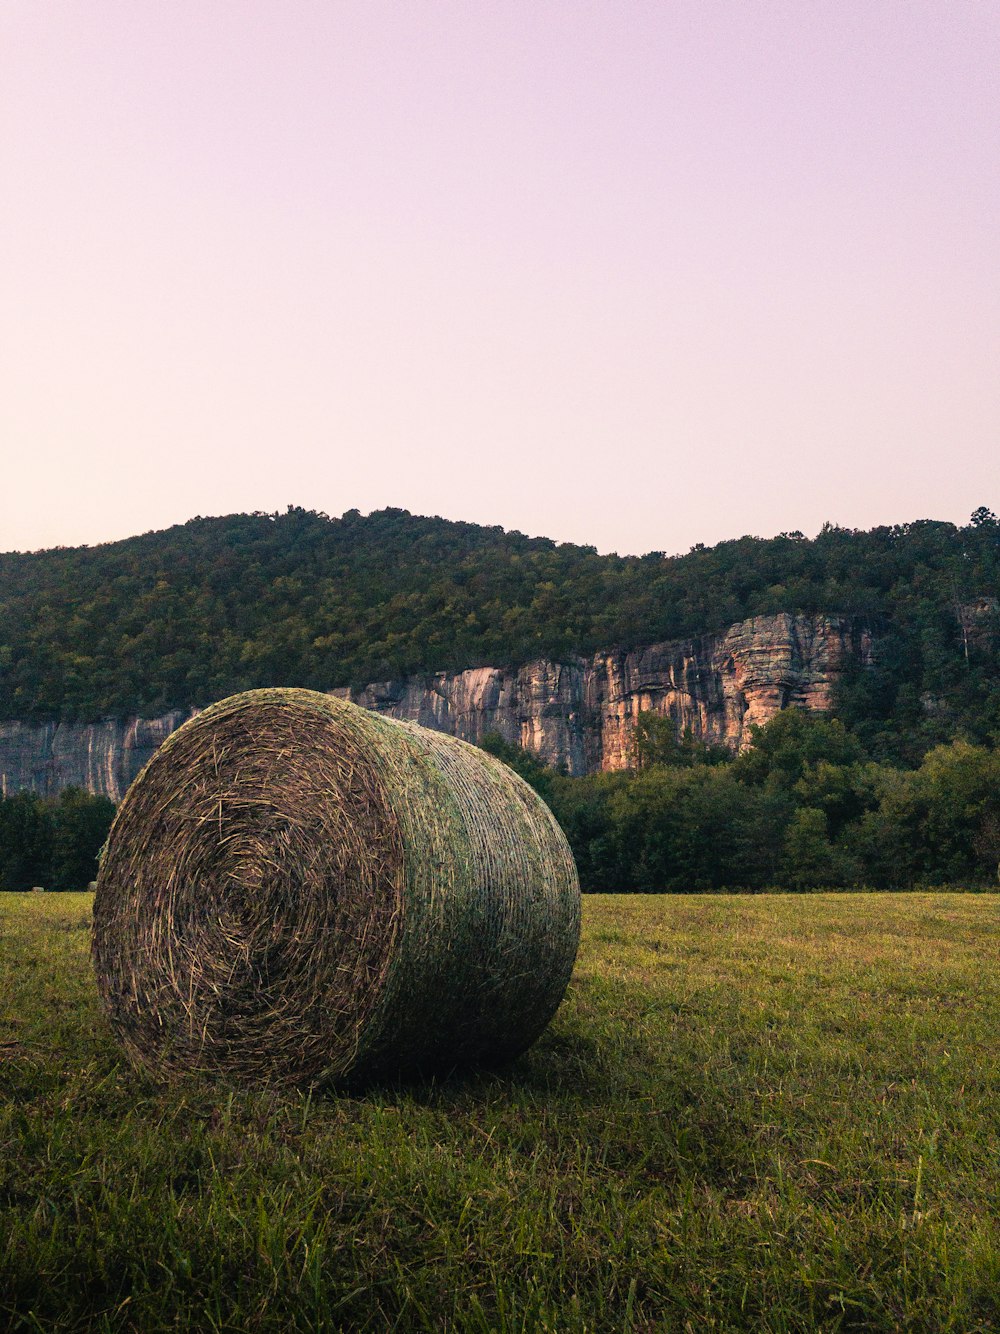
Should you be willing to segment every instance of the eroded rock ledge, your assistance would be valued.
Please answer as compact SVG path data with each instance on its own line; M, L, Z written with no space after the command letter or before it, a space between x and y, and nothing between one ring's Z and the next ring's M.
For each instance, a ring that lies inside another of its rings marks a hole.
M873 639L870 627L857 617L781 615L757 617L735 625L722 635L655 644L628 652L608 652L556 662L542 659L518 668L480 668L371 684L354 697L359 704L397 718L411 720L474 742L493 731L574 775L629 767L636 719L645 710L671 717L680 729L690 726L694 735L738 748L747 740L749 725L765 722L782 708L828 709L835 684L848 666L871 663ZM0 790L5 796L23 788L50 795L73 783L117 800L167 735L198 710L175 710L157 719L111 719L91 724L0 722Z

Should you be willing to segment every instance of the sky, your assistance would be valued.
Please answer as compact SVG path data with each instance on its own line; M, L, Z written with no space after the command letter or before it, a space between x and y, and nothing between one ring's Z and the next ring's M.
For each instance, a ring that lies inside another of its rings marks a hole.
M963 523L979 504L1000 510L1000 15L996 0L420 0L3 0L0 24L0 551L99 543L209 514L303 506L332 514L394 506L625 552L676 551L741 535L939 518Z

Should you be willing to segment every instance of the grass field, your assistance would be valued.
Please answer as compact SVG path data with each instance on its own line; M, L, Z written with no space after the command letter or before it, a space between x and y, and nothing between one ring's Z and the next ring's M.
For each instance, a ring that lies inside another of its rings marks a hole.
M546 1037L506 1072L344 1098L295 1096L191 1082L161 1088L123 1065L99 1013L88 962L89 895L0 896L0 1329L578 1331L752 1329L996 1330L1000 1321L1000 896L921 895L588 897L581 957L566 1001Z

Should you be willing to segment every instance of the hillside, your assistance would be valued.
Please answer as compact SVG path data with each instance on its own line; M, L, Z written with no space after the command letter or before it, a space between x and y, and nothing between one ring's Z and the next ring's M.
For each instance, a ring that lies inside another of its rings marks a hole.
M918 752L960 730L977 740L1000 733L1000 675L997 671L1000 524L988 510L977 510L967 527L929 520L864 532L827 525L813 541L793 533L769 539L745 537L679 556L603 557L590 548L394 510L337 518L293 508L284 514L198 518L171 529L101 546L0 555L0 717L30 721L161 714L254 686L295 684L324 689L485 665L500 666L713 633L754 615L831 613L865 618L878 632L873 660L841 683L836 710L875 750Z

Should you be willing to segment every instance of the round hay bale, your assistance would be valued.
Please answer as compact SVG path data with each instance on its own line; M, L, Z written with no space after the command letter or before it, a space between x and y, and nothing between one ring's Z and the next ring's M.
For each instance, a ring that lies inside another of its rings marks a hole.
M209 708L171 735L130 787L113 822L101 863L94 905L93 955L99 990L113 1027L133 1060L158 1074L194 1070L291 1083L351 1082L509 1059L531 1044L551 1019L566 989L579 942L581 894L567 841L542 799L511 770L472 745L418 726L392 721L334 697L305 690L271 689L235 695Z

